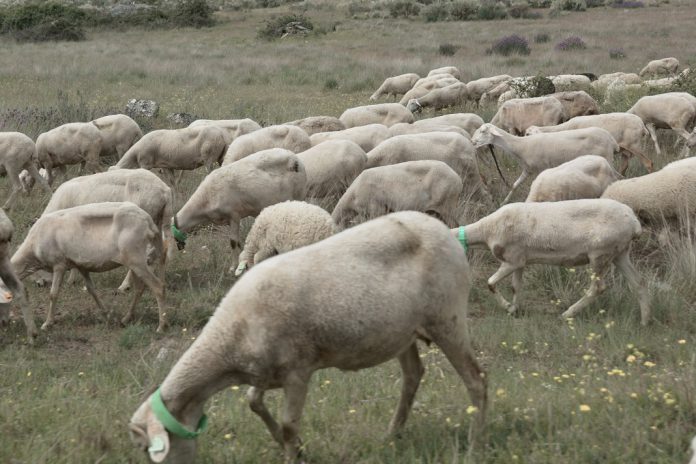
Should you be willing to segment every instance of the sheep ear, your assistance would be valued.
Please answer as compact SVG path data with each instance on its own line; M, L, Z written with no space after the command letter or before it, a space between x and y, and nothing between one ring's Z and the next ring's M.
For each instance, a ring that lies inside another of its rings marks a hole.
M155 417L153 412L149 411L147 419L147 435L149 442L148 453L153 463L162 463L166 458L170 450L170 446L169 435L161 422Z

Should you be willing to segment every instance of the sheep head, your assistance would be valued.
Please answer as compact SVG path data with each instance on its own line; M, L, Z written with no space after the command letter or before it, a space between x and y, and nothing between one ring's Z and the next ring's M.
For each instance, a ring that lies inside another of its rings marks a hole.
M417 99L413 99L409 100L406 106L408 110L412 112L413 113L417 113L421 111L422 110L422 106L418 101Z
M531 127L527 128L525 132L525 136L541 133L541 131L538 126L529 126Z
M472 142L476 148L492 144L495 136L499 135L499 129L493 125L489 123L484 124L478 128L472 137Z

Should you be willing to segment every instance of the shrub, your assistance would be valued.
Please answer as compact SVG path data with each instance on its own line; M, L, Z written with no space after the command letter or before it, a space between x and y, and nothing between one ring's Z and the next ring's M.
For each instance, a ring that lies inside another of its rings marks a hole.
M449 18L449 11L446 5L438 3L434 3L425 7L422 11L422 15L426 22L433 22L444 21Z
M420 5L411 0L406 0L404 1L396 1L389 4L389 11L390 15L394 18L406 18L419 15L421 9Z
M502 38L495 42L488 52L505 56L509 56L514 54L521 55L529 55L531 51L527 40L519 35L511 35Z
M605 0L586 0L587 9L588 8L592 8L605 6Z
M308 31L315 29L310 19L304 15L300 14L290 14L281 16L268 20L258 32L258 37L271 40L281 37L288 32L288 25L293 24L297 24Z
M529 6L533 8L548 8L551 6L552 0L528 0Z
M86 39L83 27L86 20L85 12L74 6L51 2L33 3L19 4L4 8L0 14L2 21L0 25L0 33L7 34L20 41L54 41L61 40L76 41Z
M513 18L527 18L530 14L528 2L524 1L525 2L515 2L511 4L507 11L509 15Z
M492 20L503 19L507 18L507 12L504 5L497 3L487 3L481 5L477 13L478 19L483 20Z
M193 27L197 28L204 27L209 27L213 25L214 21L212 17L213 11L212 7L208 4L206 0L181 0L172 8L171 15L171 21L175 26L184 27Z
M528 98L538 97L554 93L556 89L552 81L547 77L542 75L538 75L528 79L511 81L509 86L519 95Z
M582 38L577 36L569 36L557 44L556 43L555 49L559 51L564 51L581 50L587 48L586 44Z
M551 8L555 10L574 11L585 11L587 7L586 0L553 0L551 4Z
M471 1L454 1L450 6L450 16L452 20L459 21L466 21L476 19L478 14L479 6L477 2Z
M614 1L614 2L611 6L614 8L624 8L628 9L637 8L641 8L645 6L643 2L641 1L629 1L625 0L623 1Z
M624 50L619 48L620 49L610 49L609 52L609 57L612 59L622 59L626 58L626 54L625 54Z
M337 89L339 85L337 80L333 78L330 78L325 81L324 85L324 89L328 90L332 90Z
M534 36L534 39L535 43L546 43L550 41L550 35L547 33L539 33Z
M696 71L686 72L683 71L673 82L671 87L671 91L687 92L693 94L691 95L696 95Z
M439 47L439 53L440 55L449 56L453 56L459 48L459 47L453 44L449 43L444 43L446 44L441 44Z

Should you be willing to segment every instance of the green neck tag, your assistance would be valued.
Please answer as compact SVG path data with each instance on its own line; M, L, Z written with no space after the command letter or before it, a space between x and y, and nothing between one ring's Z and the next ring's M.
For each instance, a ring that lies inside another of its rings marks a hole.
M173 224L171 224L171 230L172 234L177 242L182 242L182 243L186 242L187 238L187 234L181 231Z
M182 424L168 411L161 398L160 388L158 388L152 395L150 399L150 403L153 411L158 420L162 423L166 430L175 436L186 439L194 439L207 428L207 416L204 414L201 418L195 432L190 431Z
M458 239L462 246L465 252L468 251L468 246L466 234L464 225L459 227L458 235Z

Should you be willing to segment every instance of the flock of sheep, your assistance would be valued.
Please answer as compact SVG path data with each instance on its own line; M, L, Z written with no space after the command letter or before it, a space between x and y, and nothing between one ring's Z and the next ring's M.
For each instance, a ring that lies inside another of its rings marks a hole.
M696 98L686 93L666 93L641 99L626 113L599 114L598 103L585 91L592 84L612 88L634 84L633 75L621 73L603 76L563 75L550 78L559 93L531 99L515 94L512 76L499 76L463 83L456 67L432 70L425 78L412 73L388 78L370 98L404 95L400 103L383 103L347 109L340 117L317 116L263 128L253 120L199 120L184 129L152 131L144 136L135 121L124 115L107 116L87 123L67 123L40 135L35 142L21 133L0 133L0 161L14 186L4 208L12 209L21 190L29 191L36 182L49 192L69 164L100 172L100 158L113 154L120 160L106 171L67 180L56 188L47 207L10 259L11 221L0 213L0 273L5 287L0 294L0 320L8 317L7 302L18 301L30 341L38 334L21 280L34 273L51 282L49 310L42 330L53 324L57 298L66 270L81 274L99 309L105 311L89 275L122 266L130 270L120 289L133 288L133 302L122 322L127 324L145 287L154 292L159 310L158 332L166 326L165 263L200 225L229 224L235 275L245 274L233 286L203 330L156 391L134 414L129 425L133 440L156 462L193 462L196 436L205 429L204 403L212 394L232 384L249 384L249 404L285 451L286 462L295 462L300 452L299 424L312 372L329 367L356 371L397 357L403 372L402 394L389 431L404 425L424 370L415 344L418 338L438 345L467 386L474 408L470 431L470 451L481 447L487 402L487 379L474 356L467 330L467 303L471 277L465 254L469 247L487 247L502 265L488 280L489 289L511 314L518 309L523 270L528 264L590 265L593 272L589 290L561 316L574 317L606 288L606 274L614 263L638 296L642 325L650 321L649 289L629 259L629 247L644 226L694 216L696 209L696 161L687 157L656 172L644 148L650 135L659 154L655 128L671 129L686 140L685 151L696 145ZM487 146L495 158L494 146L518 161L522 172L498 210L477 164ZM473 113L455 113L415 121L414 114L426 107L437 109L455 106L465 100L486 101L499 98L499 110L489 124ZM210 171L181 209L174 211L175 172L202 167ZM464 202L476 202L493 212L470 225L458 226L457 207ZM284 389L285 407L279 424L262 402L266 389ZM669 59L651 62L640 74L675 74L679 64ZM622 179L630 157L639 157L650 174L631 179ZM534 178L527 201L506 205L526 178ZM509 302L496 290L496 284L512 274L513 301ZM338 198L332 213L302 200ZM242 248L240 220L257 216ZM623 158L618 172L614 167L616 154ZM158 168L167 182L151 172Z

